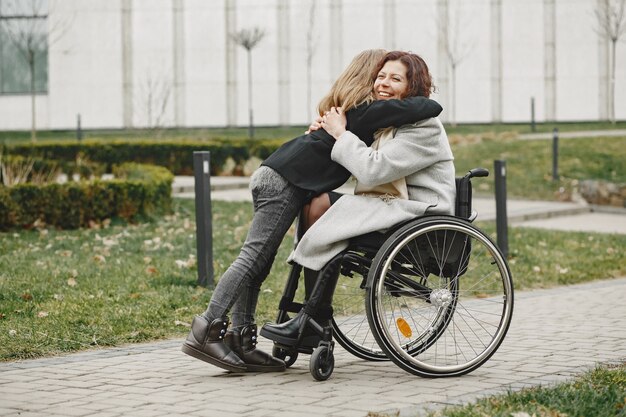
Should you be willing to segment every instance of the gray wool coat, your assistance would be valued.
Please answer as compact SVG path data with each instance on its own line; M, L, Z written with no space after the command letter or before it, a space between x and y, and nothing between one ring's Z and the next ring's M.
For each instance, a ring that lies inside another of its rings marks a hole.
M313 270L319 270L331 259L346 248L350 238L373 231L383 231L401 222L426 214L453 214L456 191L453 157L444 128L438 118L432 118L413 124L400 127L397 131L395 137L378 150L368 147L352 133L348 131L339 138L333 147L331 158L348 169L359 182L371 186L387 183L405 176L410 200L395 199L386 201L382 198L353 195L344 195L306 232L288 259Z

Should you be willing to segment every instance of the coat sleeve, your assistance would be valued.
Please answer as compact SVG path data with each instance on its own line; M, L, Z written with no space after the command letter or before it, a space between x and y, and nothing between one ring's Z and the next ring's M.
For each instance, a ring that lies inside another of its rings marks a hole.
M375 186L393 181L407 176L426 168L443 159L452 159L444 130L438 119L429 119L429 120L400 128L393 139L387 142L379 150L375 150L363 143L354 133L347 131L338 139L332 150L331 158L342 165L354 175L358 181L367 186Z
M348 112L347 124L346 129L352 132L369 146L373 141L374 132L379 129L390 127L398 127L409 124L436 117L441 113L442 107L435 101L421 96L417 96L399 100L395 99L389 100L378 100L366 105L360 106Z

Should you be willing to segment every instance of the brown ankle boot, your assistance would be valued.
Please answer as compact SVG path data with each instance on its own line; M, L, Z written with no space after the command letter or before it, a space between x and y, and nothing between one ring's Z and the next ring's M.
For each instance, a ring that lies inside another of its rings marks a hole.
M195 316L192 322L191 330L187 338L182 347L182 352L201 360L226 370L233 372L246 372L246 365L229 347L224 344L224 337L226 333L228 322L226 318L215 319L210 324L204 316Z
M248 372L278 372L286 370L285 364L282 360L275 358L271 355L256 348L257 340L257 326L253 324L246 326L240 330L232 329L227 332L224 339L224 343L231 348L234 353L245 362Z

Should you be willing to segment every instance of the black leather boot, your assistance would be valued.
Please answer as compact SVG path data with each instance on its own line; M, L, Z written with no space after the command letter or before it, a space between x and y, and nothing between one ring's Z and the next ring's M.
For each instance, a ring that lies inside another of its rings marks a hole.
M224 344L224 337L226 333L228 322L226 318L215 319L210 324L204 316L195 316L192 322L191 330L187 338L182 347L182 352L201 360L226 370L233 372L246 372L246 365L229 347Z
M244 327L241 331L234 329L230 330L225 334L224 342L245 364L248 372L277 372L284 371L286 367L284 362L277 358L256 348L257 340L257 326L253 324Z
M263 325L260 332L261 336L279 343L286 346L293 346L296 344L299 334L300 329L305 318L302 309L295 317L281 324L277 324L267 323Z
M293 318L283 323L279 324L267 323L261 328L260 335L268 339L285 346L294 346L298 338L300 329L304 320L304 309ZM302 337L299 342L299 346L316 348L323 337L310 327L312 326L305 326ZM320 326L327 327L331 325L330 319L333 313L327 316L319 315L313 318Z
M314 283L313 288L307 291L307 300L303 309L292 319L280 324L267 323L262 328L260 334L264 337L286 346L294 346L298 340L300 330L307 317L311 317L322 327L330 326L330 320L332 316L332 300L339 272L341 258L335 257L321 272L305 269L305 279L308 289ZM299 346L316 347L321 339L321 336L308 326L305 326Z

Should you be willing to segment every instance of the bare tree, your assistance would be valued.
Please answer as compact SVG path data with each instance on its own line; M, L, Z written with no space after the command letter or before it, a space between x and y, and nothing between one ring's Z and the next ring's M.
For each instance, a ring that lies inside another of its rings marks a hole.
M69 22L57 21L52 25L48 18L49 13L48 0L30 0L24 1L4 0L0 12L0 27L28 65L31 102L31 140L36 142L36 105L35 70L38 59L47 51L49 47L60 39L65 33L69 26Z
M232 39L239 45L243 47L247 51L248 75L248 96L249 118L249 137L254 138L253 115L252 86L252 57L251 52L259 43L265 35L264 31L257 27L250 29L243 29L231 35Z
M461 63L470 53L473 47L473 43L466 33L462 33L462 28L467 28L469 19L465 18L462 14L457 1L448 0L444 0L445 14L438 18L438 26L440 34L442 38L448 63L451 71L450 76L450 96L451 100L450 113L450 121L452 126L456 126L456 107L457 103L456 90L456 72L458 67Z
M609 119L614 124L616 123L615 108L615 85L616 63L616 47L619 40L624 34L626 30L626 0L598 0L598 5L594 12L597 20L597 32L606 38L605 39L611 42L610 63L610 84L608 100L609 110Z
M139 86L138 92L139 96L138 99L140 107L143 111L146 125L148 128L153 129L157 136L160 136L166 121L166 115L172 94L172 83L171 78L167 75L155 75L150 72L148 72Z
M312 96L311 92L312 86L312 65L316 47L314 36L316 10L316 0L311 0L309 7L309 19L306 37L306 106L307 118L304 120L309 120L311 107L311 98Z

